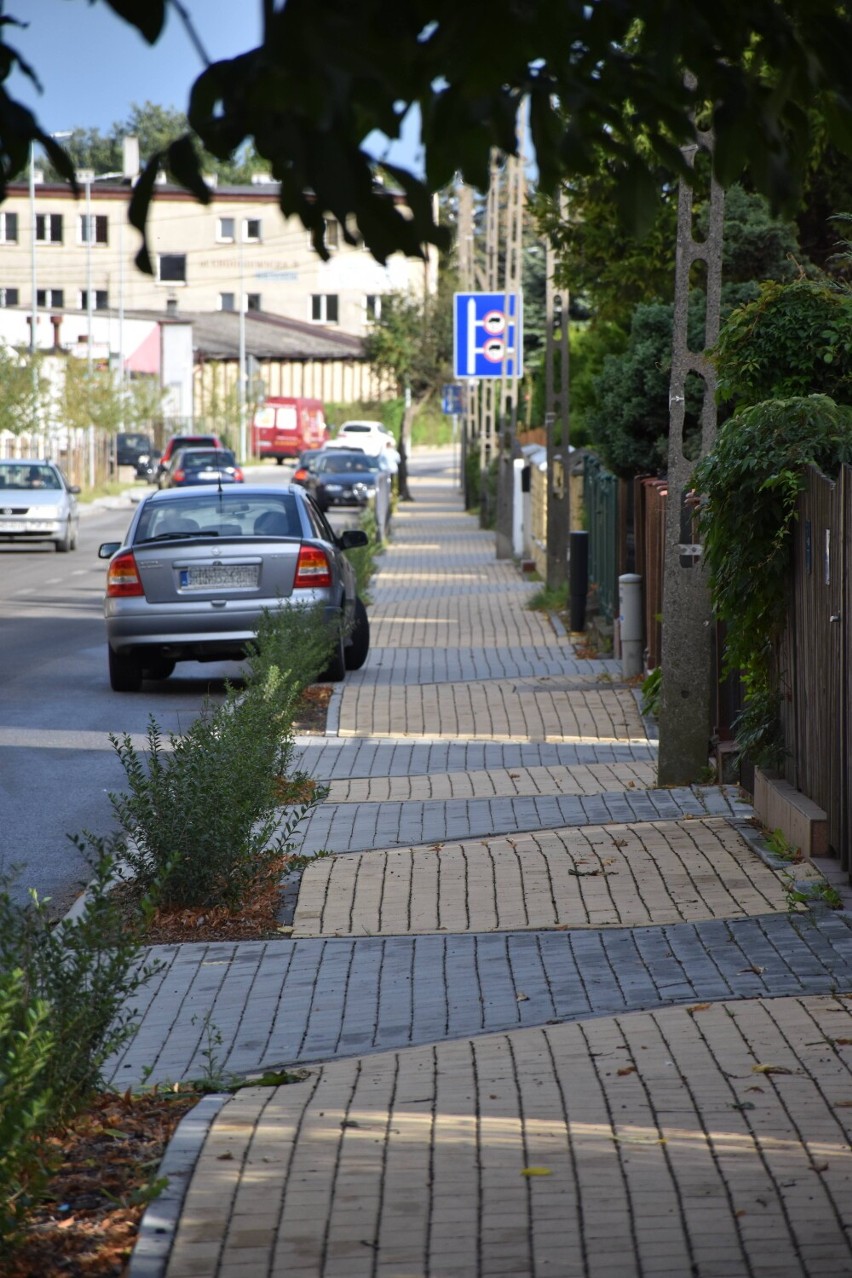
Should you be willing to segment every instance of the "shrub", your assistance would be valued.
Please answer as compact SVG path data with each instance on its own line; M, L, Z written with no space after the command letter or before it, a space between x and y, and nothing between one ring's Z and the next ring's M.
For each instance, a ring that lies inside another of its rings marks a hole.
M49 1026L51 1007L45 1000L27 998L28 978L20 967L0 974L0 1245L11 1236L26 1206L45 1184L49 1176L43 1136L52 1114L52 1093L44 1085L42 1076L47 1069L54 1042Z
M138 966L145 916L152 906L144 899L137 919L128 919L112 892L118 863L126 850L120 838L105 839L89 834L71 839L91 865L93 877L87 888L85 908L78 917L52 921L48 901L31 892L29 906L23 910L11 897L7 878L0 889L0 971L20 969L26 974L24 1009L44 999L51 1008L50 1027L56 1049L51 1052L44 1084L55 1094L61 1115L74 1111L79 1099L99 1085L103 1063L129 1035L135 1013L126 1000L151 977L154 967Z
M330 633L319 608L270 613L262 619L248 660L249 680L243 693L229 687L224 702L215 708L209 702L201 715L183 735L170 734L165 742L155 719L149 720L145 761L127 735L110 738L124 768L130 792L109 795L119 823L129 838L126 861L143 890L157 890L158 903L168 906L237 907L272 864L289 850L292 833L316 799L292 809L283 827L280 823L279 787L292 762L294 707L303 689L317 678L330 656Z

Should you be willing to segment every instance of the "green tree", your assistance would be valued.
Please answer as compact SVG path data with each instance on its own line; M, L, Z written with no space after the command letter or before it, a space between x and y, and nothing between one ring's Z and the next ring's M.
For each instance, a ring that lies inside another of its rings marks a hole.
M121 172L123 163L123 139L130 136L138 138L141 164L145 165L156 155L166 150L172 140L188 133L189 125L184 112L149 102L134 104L126 120L114 122L104 135L98 129L75 128L64 144L76 170L91 169L96 173ZM215 157L198 145L198 161L203 173L216 174L221 182L238 184L250 182L253 173L266 169L266 163L258 157L251 143L247 143L233 157L226 159ZM60 175L49 165L45 171L55 179Z
M38 352L34 355L20 353L10 348L0 347L0 430L9 431L15 435L38 431L43 423L50 396L50 387L44 371L44 356Z
M599 332L599 340L590 346L601 371L581 385L581 401L592 442L613 472L623 476L664 471L667 464L672 333L673 321L672 285L665 299L638 305L634 310L625 342L617 325L602 331L595 315L589 332ZM773 218L764 199L734 184L726 201L723 262L722 315L759 295L761 283L768 276L775 281L789 279L797 272L795 227L790 221ZM690 293L688 324L689 348L700 351L704 346L704 293L696 287ZM687 381L685 433L688 451L697 438L703 390L694 378ZM749 322L741 321L746 360L749 356ZM696 231L701 235L704 215L699 211ZM803 393L799 390L783 389L782 394ZM613 343L613 351L606 353L606 343ZM768 289L784 287L774 282Z
M394 292L382 298L381 314L372 325L365 339L365 355L376 369L395 383L398 395L406 401L399 437L399 450L402 458L398 478L400 496L405 500L411 500L407 482L407 460L411 450L411 431L413 419L421 408L440 391L441 385L449 379L452 359L452 272L445 271L440 274L438 292L421 297Z
M740 404L751 404L770 399L783 399L803 395L824 394L841 403L852 403L852 292L825 281L802 279L789 284L764 283L756 300L734 311L723 324L715 354L720 396Z
M420 255L424 243L447 245L447 231L436 224L429 192L448 186L457 173L482 190L487 186L490 148L515 154L517 105L523 96L530 102L530 128L543 190L553 192L566 173L592 173L600 149L609 156L619 176L625 210L640 216L657 201L656 165L682 172L681 144L692 139L694 111L712 102L716 169L725 186L748 170L754 185L778 206L795 207L812 149L815 107L827 123L831 143L852 154L852 101L847 90L852 16L834 0L756 0L751 4L661 3L657 0L636 0L630 5L490 0L487 6L448 0L364 0L356 6L348 0L290 0L282 6L263 0L264 35L260 47L205 67L193 86L187 114L191 128L211 154L228 161L249 139L279 182L282 212L300 217L324 255L324 219L330 214L380 260L397 250ZM374 165L363 144L374 129L396 139L412 107L421 117L425 181L400 166L384 166L403 196L404 209L373 183ZM73 173L68 158L27 109L4 94L0 116L0 178L23 171L33 138L43 144L63 175ZM187 133L152 158L134 193L133 222L143 227L158 167L163 163L201 199L209 199L190 137ZM155 45L162 32L167 0L105 0L115 12ZM9 15L2 26L2 74L23 65L13 45L15 18ZM697 92L683 74L687 68L697 79ZM636 145L637 121L641 123L642 149ZM146 248L139 263L151 269Z

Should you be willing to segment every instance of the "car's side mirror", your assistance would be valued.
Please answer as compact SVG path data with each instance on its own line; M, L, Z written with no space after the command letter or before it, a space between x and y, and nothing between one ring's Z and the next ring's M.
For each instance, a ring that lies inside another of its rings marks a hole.
M76 484L70 485L68 490L71 494L78 495L81 491L81 486Z
M348 529L341 532L338 538L338 543L343 550L347 550L368 545L369 541L368 535L364 530L358 529Z
M101 559L110 559L121 547L122 542L108 542L100 545L98 549L98 557Z

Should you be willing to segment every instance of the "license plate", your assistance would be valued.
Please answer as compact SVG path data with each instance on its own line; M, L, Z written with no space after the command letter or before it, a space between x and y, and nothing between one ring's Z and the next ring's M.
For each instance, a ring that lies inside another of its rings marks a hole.
M0 532L6 533L11 532L22 531L22 526L20 522L5 520L0 522Z
M179 570L179 585L184 590L204 590L214 587L232 587L253 588L257 587L259 575L259 564L214 564L210 565L199 565Z

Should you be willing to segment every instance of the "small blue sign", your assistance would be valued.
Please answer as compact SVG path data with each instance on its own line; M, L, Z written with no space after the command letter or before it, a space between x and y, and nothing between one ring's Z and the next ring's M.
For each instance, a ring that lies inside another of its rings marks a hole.
M522 310L520 294L494 293L455 293L454 298L454 374L455 378L519 377L522 373Z
M442 388L442 412L446 415L454 416L461 415L463 411L462 396L462 387L454 383L449 384L444 384Z

